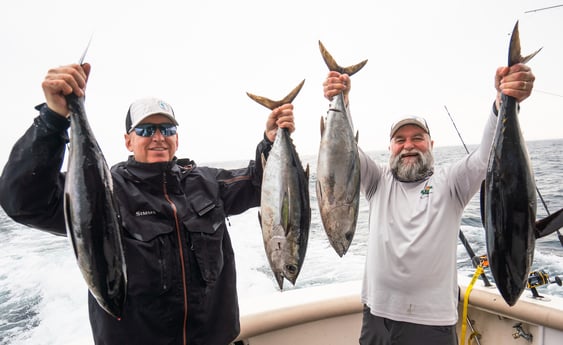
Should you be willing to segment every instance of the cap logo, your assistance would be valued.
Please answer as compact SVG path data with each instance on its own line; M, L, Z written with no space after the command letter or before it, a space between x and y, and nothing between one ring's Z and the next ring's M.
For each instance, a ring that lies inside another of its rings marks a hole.
M165 104L162 100L160 101L159 102L159 107L164 110L169 111L171 111L168 108L166 102Z

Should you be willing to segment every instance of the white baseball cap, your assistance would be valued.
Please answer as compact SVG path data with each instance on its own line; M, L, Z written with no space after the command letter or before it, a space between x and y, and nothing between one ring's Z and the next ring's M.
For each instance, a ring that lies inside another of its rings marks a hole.
M146 98L142 98L135 101L130 105L126 118L126 133L130 133L139 123L149 116L159 114L168 117L173 124L177 126L178 125L172 107L168 103L158 98L148 97Z

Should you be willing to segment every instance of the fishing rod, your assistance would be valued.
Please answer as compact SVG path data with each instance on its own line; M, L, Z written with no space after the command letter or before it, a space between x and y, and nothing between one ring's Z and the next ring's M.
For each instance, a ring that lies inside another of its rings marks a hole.
M474 267L477 268L481 263L481 258L477 257L475 253L471 247L462 230L460 228L459 234L459 238L466 250L469 256ZM446 106L444 106L449 116L458 135L468 155L469 152L465 143L458 130L456 125L451 116ZM481 277L486 287L492 286L491 285L486 275L483 270L483 273L481 273Z
M534 92L539 93L541 93L552 96L559 97L563 98L563 95L557 93L551 92L540 90L534 89Z
M559 7L563 7L563 4L559 4L561 5L555 5L547 7L536 9L526 11L523 13L531 13L546 10L555 8Z
M444 106L444 107L462 143L468 155L469 151L461 136L460 132L459 132L455 123L450 113L445 105ZM535 188L538 196L541 201L544 208L548 216L552 215L551 214L545 201L539 189L536 184ZM563 236L560 232L559 230L556 230L558 237L559 241L563 247Z
M460 228L459 234L459 238L466 250L471 259L472 264L476 268L480 265L484 267L488 267L488 261L484 260L480 257L477 256L471 247L462 230ZM483 273L481 273L481 277L485 286L490 288L491 284L483 270Z

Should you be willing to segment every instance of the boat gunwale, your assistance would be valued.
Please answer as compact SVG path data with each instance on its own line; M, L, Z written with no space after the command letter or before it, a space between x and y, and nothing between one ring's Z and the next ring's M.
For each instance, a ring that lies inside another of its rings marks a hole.
M556 330L563 331L563 299L556 296L547 295L543 298L535 298L529 297L530 292L527 289L518 300L514 306L509 306L504 300L494 285L489 287L476 285L471 292L469 296L469 306L478 309L504 317L539 326L551 328ZM464 292L468 286L469 278L466 280L462 278L463 282L459 284L461 293L460 301L460 305L463 305L464 296Z
M361 314L363 309L360 296L361 280L351 282L339 283L285 291L262 296L254 296L241 300L241 331L236 340L248 339L266 333L312 322L355 314ZM550 328L556 330L563 331L563 299L556 296L548 296L543 300L538 300L522 295L516 304L511 307L505 302L495 287L486 287L476 283L469 297L469 307L529 324ZM463 306L464 293L470 280L460 276L460 296L459 307Z

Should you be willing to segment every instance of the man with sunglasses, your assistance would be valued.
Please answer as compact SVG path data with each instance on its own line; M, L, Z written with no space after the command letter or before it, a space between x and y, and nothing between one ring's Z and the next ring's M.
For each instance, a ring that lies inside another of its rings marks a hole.
M456 325L457 319L458 293L456 259L457 241L463 210L478 190L485 177L489 152L491 147L496 126L501 92L521 102L530 96L535 78L530 68L522 63L509 67L501 67L496 70L494 87L497 91L497 98L485 126L480 146L473 152L450 166L435 168L432 150L433 146L429 127L423 118L412 116L401 118L392 125L389 134L389 145L390 157L387 166L375 161L360 150L361 180L361 190L369 204L369 234L364 278L361 298L364 305L363 320L359 343L363 345L457 345ZM351 83L349 75L331 71L323 83L324 96L330 100L342 91L348 108Z
M274 109L267 119L264 137L257 146L256 158L243 168L230 170L196 166L195 162L187 159L177 159L175 154L178 147L177 118L169 104L157 98L143 98L132 103L126 115L124 144L132 154L127 161L116 164L111 169L115 194L122 220L124 253L127 269L127 295L121 319L116 319L105 312L89 293L89 316L94 340L97 345L150 344L176 344L227 345L239 334L239 321L234 254L224 218L259 205L262 173L261 156L267 157L279 126L294 131L293 105L286 104ZM39 113L33 124L15 145L0 179L0 202L6 213L18 222L59 235L66 235L63 210L63 195L65 174L60 172L68 139L69 113L65 95L84 96L90 64L63 66L49 70L42 84L46 102L38 107Z

